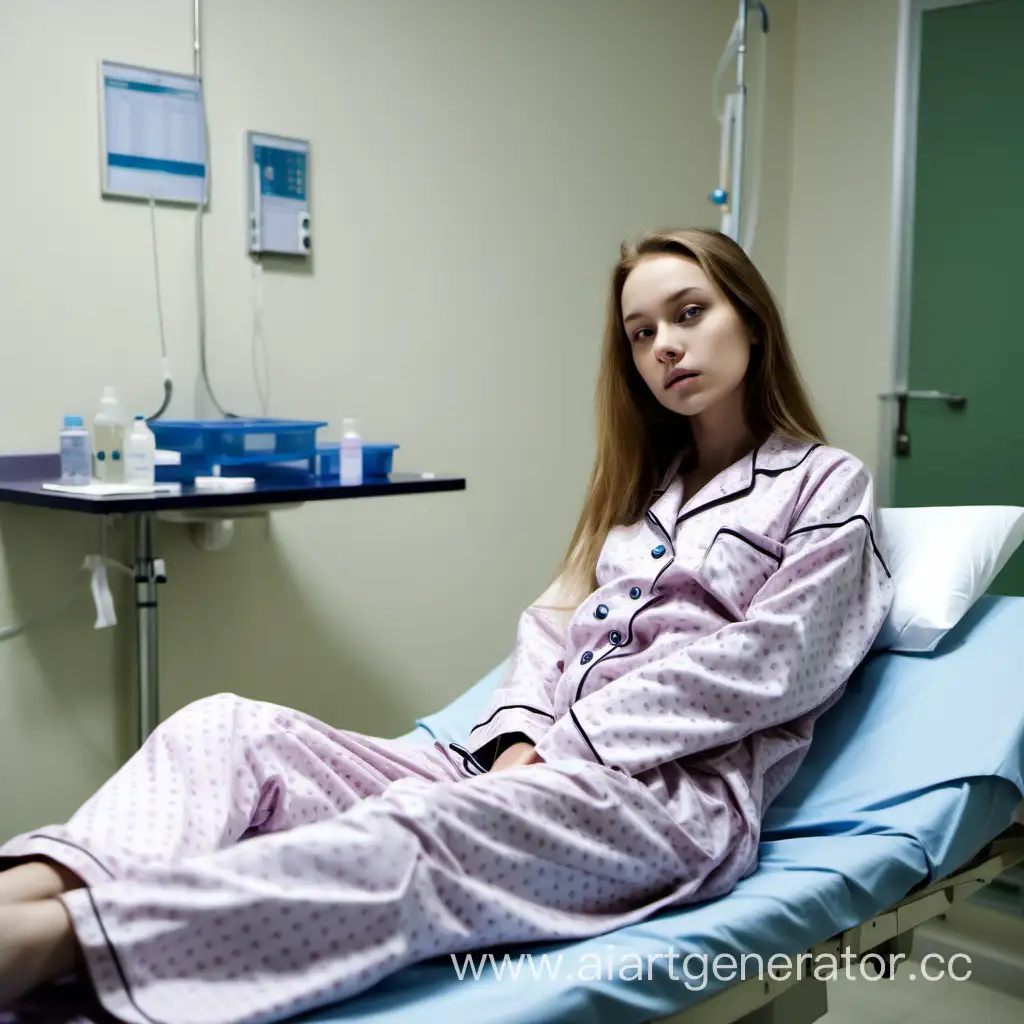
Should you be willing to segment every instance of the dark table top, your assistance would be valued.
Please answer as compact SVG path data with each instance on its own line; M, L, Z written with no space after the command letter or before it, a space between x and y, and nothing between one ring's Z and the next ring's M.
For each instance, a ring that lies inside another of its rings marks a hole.
M42 484L59 481L59 455L0 455L0 502L95 514L130 513L193 509L222 509L284 504L312 501L463 490L467 487L465 478L440 476L426 479L415 473L392 473L387 479L371 479L358 486L342 485L336 480L325 480L308 483L258 483L255 489L237 492L197 491L191 484L182 484L180 493L114 495L98 497L46 490Z

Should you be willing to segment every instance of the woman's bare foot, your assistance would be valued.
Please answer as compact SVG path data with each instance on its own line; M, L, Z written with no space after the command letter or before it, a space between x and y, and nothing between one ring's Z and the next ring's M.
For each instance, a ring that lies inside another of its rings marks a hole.
M0 1010L44 983L69 974L76 966L78 948L67 912L59 900L49 899L40 901L0 906Z
M48 861L39 860L20 864L10 869L0 872L0 905L40 900L53 898L65 892L84 887L81 879L67 868Z

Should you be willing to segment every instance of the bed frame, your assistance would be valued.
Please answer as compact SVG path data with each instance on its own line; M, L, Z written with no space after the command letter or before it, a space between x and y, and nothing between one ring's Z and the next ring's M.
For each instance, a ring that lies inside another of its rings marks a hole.
M1016 821L1010 827L989 843L968 863L949 876L931 884L923 883L914 889L902 900L870 919L838 934L806 951L813 958L830 955L839 959L847 949L851 959L839 963L855 963L870 953L880 954L888 966L893 955L910 956L914 928L943 914L952 906L966 900L1005 872L1024 862L1024 825ZM659 1024L811 1024L828 1012L827 982L810 976L778 979L750 977L736 983L684 1011L666 1018L658 1018Z

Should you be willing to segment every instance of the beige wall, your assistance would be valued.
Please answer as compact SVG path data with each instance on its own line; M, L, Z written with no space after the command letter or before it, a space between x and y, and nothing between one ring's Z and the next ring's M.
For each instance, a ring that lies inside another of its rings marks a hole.
M395 735L458 693L506 655L520 609L542 589L565 543L581 498L591 459L591 398L606 276L621 238L656 224L713 222L705 196L714 183L718 132L711 116L710 78L734 14L722 0L517 0L402 2L219 0L205 4L204 61L212 142L213 202L206 224L211 374L223 404L243 413L257 406L250 361L250 266L244 254L243 144L247 128L311 139L315 254L311 273L268 270L264 290L274 415L359 418L369 439L401 442L396 468L463 474L465 493L318 504L245 526L225 553L200 553L173 524L159 532L171 579L162 592L163 712L220 689L278 701L357 730ZM131 410L150 411L159 398L158 347L147 210L99 198L96 68L102 58L188 72L191 66L191 2L187 0L4 0L0 15L0 90L20 101L4 108L4 148L32 158L4 162L0 263L7 286L1 306L0 449L51 450L64 412L91 414L104 383L115 384ZM121 629L94 633L86 591L70 611L0 649L0 835L68 815L127 755L132 718L129 603L120 595ZM0 623L19 619L63 593L83 555L97 545L97 524L66 515L0 507ZM795 1L775 0L764 215L755 252L776 289L784 295ZM194 415L197 358L190 213L157 210L167 334L178 388L172 414ZM124 544L125 526L114 524L110 544Z
M795 349L831 442L852 451L879 474L883 468L879 457L882 443L878 394L891 387L893 356L892 167L899 11L899 0L799 0L794 81L792 166L785 303ZM884 499L885 479L877 478L879 494Z

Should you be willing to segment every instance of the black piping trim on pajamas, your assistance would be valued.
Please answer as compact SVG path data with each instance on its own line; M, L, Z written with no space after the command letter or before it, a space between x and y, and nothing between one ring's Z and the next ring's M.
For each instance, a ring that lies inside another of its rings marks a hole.
M797 535L823 529L837 529L859 520L865 523L874 554L878 559L887 577L891 578L891 573L884 560L876 543L870 521L863 515L857 514L842 522L819 524L799 528L790 532L784 539L788 540Z
M811 454L816 448L821 447L821 443L813 443L798 461L792 465L776 469L758 468L756 464L757 455L760 450L760 445L752 454L752 470L750 482L742 489L731 494L715 499L685 513L678 517L676 521L677 526L701 513L711 509L749 495L754 489L758 476L776 477L799 467Z
M587 744L599 764L605 765L605 763L582 727L577 717L570 706L568 712L582 737Z
M488 770L484 767L472 753L458 743L449 743L449 748L454 751L463 758L463 765L467 773L471 775L482 774L487 774ZM473 772L470 766L471 764L478 772Z
M554 721L554 715L540 709L524 704L515 704L511 705L504 705L496 709L488 719L472 727L471 732L483 727L490 723L497 715L503 711L511 709L524 709L531 712L548 718Z
M622 651L616 654L620 647L625 647L632 641L633 633L633 622L639 614L663 600L664 595L656 595L654 599L648 602L637 610L630 619L627 628L627 635L620 645L612 648L590 665L584 673L579 682L573 703L579 702L583 689L590 671L598 665L607 660L624 657L633 652ZM605 764L572 709L571 704L568 710L573 722L583 739L594 754L600 764ZM655 583L670 565L671 561L659 573Z
M90 888L85 889L102 936L114 964L127 997L139 1015L152 1024L162 1024L143 1011L134 997L123 966L115 948L110 939L101 917L93 894Z
M621 647L627 647L633 640L633 623L640 614L664 599L664 595L657 594L655 589L660 579L674 562L674 550L673 555L665 564L653 580L651 587L654 598L638 608L630 618L627 628L627 634L622 643L610 649L587 668L580 680L573 703L580 699L587 677L591 671L604 661L614 656L616 651ZM662 530L671 545L671 538L658 521L656 516L648 510L650 516ZM626 656L626 652L621 652L618 657Z
M581 699L581 695L588 675L597 666L614 657L623 657L632 652L623 652L619 649L629 645L633 638L633 624L637 617L649 608L663 601L664 595L656 595L653 599L637 609L631 617L627 626L627 634L619 644L611 648L589 666L581 677L573 703ZM660 577L671 563L670 561L658 575Z
M674 541L672 536L665 528L652 509L648 509L646 514L648 519L656 525L665 538L674 558L674 546Z
M83 847L69 840L55 837L41 833L33 833L26 837L30 839L37 838L68 846L86 855L103 871L109 876L111 880L116 880L116 875L92 853Z
M630 618L627 628L627 634L620 645L611 648L589 666L583 674L578 685L573 703L579 701L588 676L593 669L607 660L624 657L633 652L620 651L620 647L627 647L633 639L633 623L640 614L649 608L661 602L665 596L661 594L655 594L654 598L636 610ZM568 710L573 722L581 736L601 765L605 764L572 709L571 704ZM659 572L652 583L652 592L662 576L675 561L672 556Z
M710 552L719 536L728 535L736 538L760 553L772 559L781 565L782 560L782 556L774 553L759 545L742 534L728 527L723 527L718 530L709 545L705 553L705 559Z

